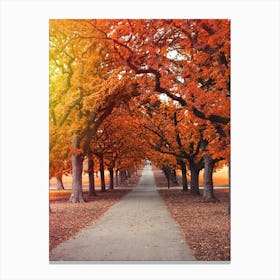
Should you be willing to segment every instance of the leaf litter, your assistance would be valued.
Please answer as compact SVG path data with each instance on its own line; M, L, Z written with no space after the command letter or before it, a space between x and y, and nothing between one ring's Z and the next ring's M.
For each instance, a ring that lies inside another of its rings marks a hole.
M202 196L194 196L177 188L175 189L166 189L166 183L162 173L154 172L159 193L168 207L172 217L174 218L179 225L187 243L190 247L197 260L202 261L230 261L230 215L228 214L229 204L229 193L222 190L215 190L215 194L220 201L219 203L202 203Z

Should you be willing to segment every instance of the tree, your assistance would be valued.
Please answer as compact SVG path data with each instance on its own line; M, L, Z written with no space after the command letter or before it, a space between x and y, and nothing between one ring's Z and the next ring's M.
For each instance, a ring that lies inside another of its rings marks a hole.
M109 38L125 64L132 69L136 75L141 77L148 76L153 82L153 88L149 85L150 93L164 94L173 100L177 102L196 118L198 122L203 122L210 131L214 128L219 136L219 142L229 142L230 86L230 22L226 20L127 20L115 21L115 32L107 33L107 40ZM212 151L208 148L209 156L215 156ZM213 180L209 177L204 182ZM206 157L204 162L209 162Z
M68 136L72 134L72 170L73 180L72 193L70 199L71 202L83 202L82 187L81 183L82 165L84 157L89 151L90 143L97 131L99 127L117 104L139 92L134 91L128 75L123 78L122 73L124 67L108 68L106 61L107 51L106 46L97 36L99 32L95 29L89 28L93 22L78 20L50 20L50 115L56 126L56 131L61 130L67 131ZM91 35L87 39L87 32Z
M113 149L106 147L106 154L102 153L102 159L110 170L112 187L113 187L112 170L121 170L122 174L131 168L132 158L137 162L152 148L157 152L172 156L180 167L184 179L187 172L186 167L191 170L191 192L199 194L197 178L200 170L205 166L205 190L210 188L215 162L222 159L228 160L229 149L230 115L230 22L226 20L114 20L50 20L50 116L54 133L50 145L51 151L55 145L54 138L66 135L67 147L71 148L72 158L73 189L70 202L83 202L81 179L83 158L91 152L91 146L100 128L117 107L127 106L127 115L121 114L121 123L125 128L132 107L136 108L140 123L136 128L132 125L128 125L133 135L140 135L149 130L149 137L142 137L147 141L139 145L145 147L143 154L139 151L141 147L131 147L138 144L129 140L119 153L120 148L109 136ZM167 126L163 128L159 123L162 119ZM203 140L208 144L204 147L200 146ZM115 126L112 124L107 124L106 129ZM183 179L184 190L188 183ZM162 99L169 100L163 106ZM155 122L146 123L149 118Z
M51 143L49 159L49 175L50 179L53 177L55 177L57 181L57 189L59 190L64 189L62 178L63 175L67 175L71 173L71 151L68 146L64 145L64 142L67 136L64 134L54 130L54 125L51 119L50 121L50 143Z
M94 173L94 162L93 155L90 151L88 154L88 168L89 184L89 196L96 196L95 186Z
M229 94L230 78L230 22L227 20L116 20L111 22L111 28L106 34L106 38L111 40L121 59L134 71L136 75L151 75L154 79L154 91L160 94L165 94L173 100L188 108L198 118L210 121L213 125L217 126L229 123L229 111L222 109ZM205 98L203 93L200 97L199 104L193 102L192 96L201 93L201 90L208 90L210 85L212 88L211 93L207 97L211 106L200 106ZM218 90L213 90L214 85Z

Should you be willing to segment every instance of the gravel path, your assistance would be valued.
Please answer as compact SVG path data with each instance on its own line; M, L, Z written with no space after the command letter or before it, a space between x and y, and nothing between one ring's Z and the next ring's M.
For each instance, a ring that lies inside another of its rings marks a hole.
M136 187L118 203L113 206L97 221L81 231L76 236L62 243L52 250L50 256L50 261L194 261L195 259L184 239L177 224L170 215L168 210L159 195L156 189L153 173L150 167L146 167L143 171L141 179Z

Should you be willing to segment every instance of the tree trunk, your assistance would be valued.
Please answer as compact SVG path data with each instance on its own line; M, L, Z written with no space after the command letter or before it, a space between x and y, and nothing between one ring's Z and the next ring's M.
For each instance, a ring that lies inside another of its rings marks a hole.
M125 182L127 178L126 173L126 171L121 171L120 174L121 179L121 183Z
M190 193L196 195L200 195L199 186L199 171L196 167L191 165L190 167L191 173L191 182Z
M123 182L123 171L119 171L120 183L121 185Z
M178 183L176 171L176 169L172 169L170 176L171 175L170 177L172 182L175 186L176 186L180 185Z
M123 183L123 179L124 181L123 176L123 171L121 171L119 172L120 178L120 183Z
M57 190L64 190L64 186L62 180L62 174L61 176L57 176L56 178L57 182Z
M91 155L89 155L88 160L88 168L89 184L89 196L96 196L95 186L94 171L94 161Z
M162 169L165 175L167 182L167 186L169 190L170 187L170 168L167 166L163 166L163 168Z
M105 181L104 166L104 160L102 155L99 159L100 165L100 171L101 187L101 192L105 192L106 190Z
M216 202L218 201L214 194L213 183L213 177L214 161L211 157L207 156L204 156L204 168L203 187L204 188L203 195L203 201L206 202Z
M118 169L116 169L115 172L115 183L117 187L119 183L118 173Z
M180 160L179 162L180 168L181 166L182 181L183 189L181 190L186 191L188 190L187 174L187 171L185 162L184 162Z
M114 189L114 173L113 168L111 168L109 169L110 177L110 183L109 187L110 189Z
M72 192L69 201L75 203L84 202L83 194L82 189L82 180L83 160L83 155L74 152L72 156ZM77 145L73 144L74 148L78 148Z

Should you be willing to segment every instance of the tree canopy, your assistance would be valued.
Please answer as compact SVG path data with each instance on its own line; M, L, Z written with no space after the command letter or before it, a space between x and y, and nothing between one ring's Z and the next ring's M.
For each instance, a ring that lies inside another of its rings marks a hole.
M50 177L70 170L74 175L77 167L73 156L80 157L81 163L88 153L103 154L107 168L116 169L129 169L148 157L160 166L184 166L201 170L204 166L206 156L217 162L228 163L230 154L230 21L225 19L209 20L158 19L84 20L50 20L49 55L50 63L49 80L50 100L49 104L50 128ZM73 190L77 183L74 179Z

